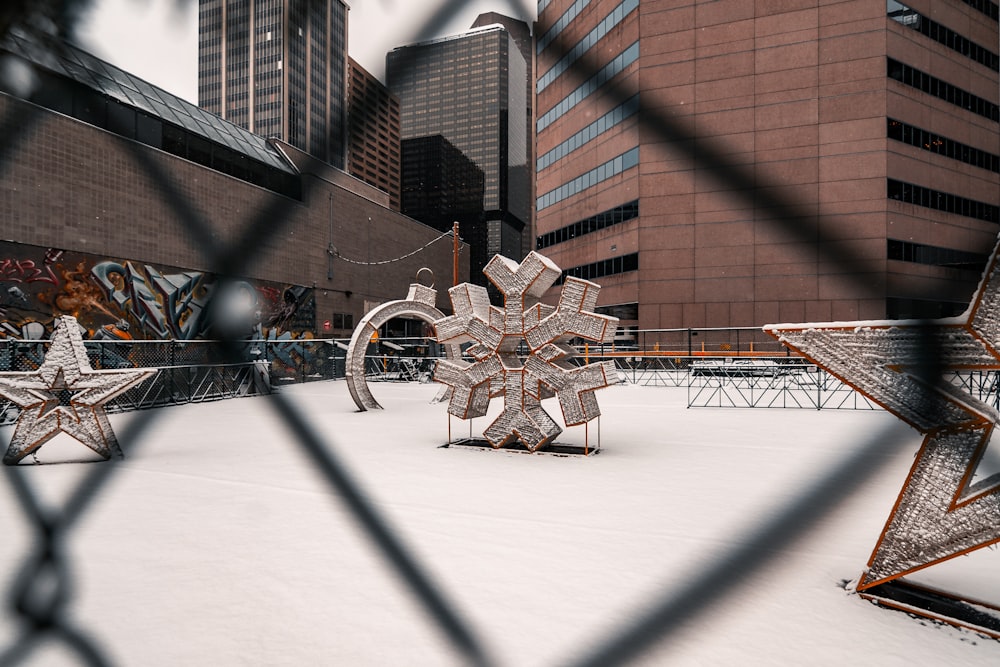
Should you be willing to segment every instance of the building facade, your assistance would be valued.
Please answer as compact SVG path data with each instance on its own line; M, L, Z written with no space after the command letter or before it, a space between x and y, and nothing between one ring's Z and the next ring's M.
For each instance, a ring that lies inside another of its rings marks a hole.
M20 83L0 79L0 129L18 140L8 142L0 185L0 226L4 231L5 272L0 307L0 332L7 336L33 322L49 328L54 317L70 313L98 328L125 321L136 339L202 337L200 310L218 279L236 279L258 285L255 298L276 301L277 311L308 301L309 317L295 317L295 331L284 328L290 318L271 317L262 309L263 336L349 337L358 321L375 305L402 298L425 266L440 278L452 276L454 246L446 235L390 209L387 194L286 143L257 136L78 49L59 43L38 46L12 35L0 48L0 59L12 58L21 63ZM467 279L468 247L460 247L460 282ZM446 292L438 295L438 308L451 310Z
M400 211L400 180L401 176L400 111L399 100L373 75L349 57L348 104L347 114L348 126L348 171L354 176L389 194L390 209Z
M504 26L495 23L458 35L396 48L387 55L387 87L400 98L402 141L437 135L441 136L483 172L483 193L477 220L461 221L461 237L472 240L473 263L470 269L474 282L486 283L480 272L488 258L499 253L517 260L523 256L523 235L530 232L530 192L527 153L525 80L527 68L514 40ZM407 150L407 155L425 164L427 160ZM406 157L403 162L404 182L408 171ZM427 143L430 150L438 150L432 143Z
M471 229L481 216L485 184L483 171L444 137L439 134L408 139L402 142L402 162L407 166L403 176L402 197L403 207L410 216L443 231L450 229L454 221Z
M278 139L343 169L346 162L347 6L343 0L199 0L199 39L198 84L199 106L258 135Z
M998 232L1000 134L998 130L997 5L989 0L856 0L843 2L736 0L699 4L672 0L544 0L538 4L536 104L536 246L569 273L601 282L601 305L639 328L758 326L766 323L945 316L961 312L971 295Z
M534 83L535 79L534 64L534 41L529 24L521 20L495 12L488 12L479 15L472 25L472 29L498 24L503 25L510 34L525 61L526 71L525 85L526 123L526 164L529 165L528 194L528 201L532 202L534 198L534 178L530 177L534 156ZM522 236L522 253L526 255L534 246L534 232L528 229ZM529 214L529 226L531 222Z

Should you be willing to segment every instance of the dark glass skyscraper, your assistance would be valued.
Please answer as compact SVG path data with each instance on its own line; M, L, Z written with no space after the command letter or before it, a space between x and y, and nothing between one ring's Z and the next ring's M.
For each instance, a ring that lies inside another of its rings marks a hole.
M347 63L347 5L341 0L199 0L199 106L261 136L278 138L340 168L346 166L345 110Z
M406 168L402 175L402 208L409 216L443 231L448 231L457 220L465 229L478 222L481 216L485 181L483 171L473 162L440 134L403 140L401 154Z
M400 99L402 140L440 135L481 170L484 178L481 206L477 221L463 224L461 234L473 244L473 263L469 270L474 282L484 281L481 263L498 253L516 259L523 257L522 235L530 233L530 185L527 161L528 148L525 81L527 66L512 36L503 25L493 24L458 35L396 48L387 55L387 85ZM427 165L427 158L417 155L415 150L405 150L403 158L404 183L408 172L407 159ZM444 156L439 144L425 142L426 147Z

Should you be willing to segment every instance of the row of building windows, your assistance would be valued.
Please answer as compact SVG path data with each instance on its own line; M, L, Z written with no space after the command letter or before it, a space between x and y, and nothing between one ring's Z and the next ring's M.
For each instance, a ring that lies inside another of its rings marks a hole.
M926 17L909 7L894 0L887 0L887 16L898 23L915 30L960 54L979 63L995 71L1000 70L1000 56L944 26Z
M936 266L946 267L979 272L983 271L989 258L986 254L959 250L928 245L893 239L887 239L887 259Z
M560 286L568 276L587 280L594 280L605 277L639 270L639 253L632 253L564 270L555 283Z
M923 319L935 319L956 316L962 314L968 303L934 300L915 299L904 297L887 297L885 301L886 313L886 318L892 320Z
M592 123L538 158L536 167L539 172L583 146L638 112L639 108L639 95L637 94L625 102L613 109L596 121Z
M537 122L537 131L540 132L601 87L626 68L637 60L639 56L639 41L633 43L606 65L596 74L567 96L539 118Z
M541 250L547 247L633 219L639 217L639 199L627 203L582 220L570 224L536 238L536 249Z
M994 121L1000 121L1000 107L996 104L975 95L903 63L887 57L887 76L893 79L974 113Z
M624 18L637 8L639 0L624 0L611 12L585 37L575 44L557 63L538 79L537 92L540 93L559 76L564 72L586 52L596 44L616 26L622 22Z
M635 302L596 307L593 311L597 314L611 316L623 321L628 320L634 321L638 320L639 304Z
M888 138L951 158L996 173L1000 173L1000 155L987 152L901 122L888 117L887 122L887 134Z
M639 148L635 147L592 170L538 197L537 201L536 210L540 211L613 177L629 169L637 166L639 162Z
M963 0L964 3L990 17L993 21L997 21L1000 16L1000 7L995 3L990 0Z
M538 41L536 47L537 53L540 54L589 4L591 0L576 0L555 22L552 26Z
M552 0L538 0L537 7L537 14L540 15L547 7Z
M1000 207L975 200L892 179L887 179L887 196L891 199L897 200L933 209L989 222L1000 222Z

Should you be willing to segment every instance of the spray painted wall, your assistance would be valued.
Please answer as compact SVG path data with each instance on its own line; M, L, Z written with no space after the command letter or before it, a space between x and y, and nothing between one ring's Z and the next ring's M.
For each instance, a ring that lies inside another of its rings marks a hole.
M217 275L204 272L12 242L0 241L0 337L44 339L52 331L54 319L64 314L74 316L93 338L112 337L139 340L193 340L213 337L213 323L207 307L210 299L224 284ZM253 280L225 281L225 288L248 315L246 337L251 338L311 338L316 328L315 302L312 288Z

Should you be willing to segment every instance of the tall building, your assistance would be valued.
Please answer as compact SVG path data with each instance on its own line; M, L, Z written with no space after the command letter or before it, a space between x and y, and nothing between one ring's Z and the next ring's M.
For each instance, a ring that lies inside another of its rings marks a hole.
M349 58L348 103L347 115L348 129L348 171L354 176L388 193L392 210L400 211L400 150L400 108L398 98L379 82L377 78L358 64L355 60Z
M387 86L400 100L402 141L439 134L482 171L484 180L483 194L477 220L462 225L461 236L474 240L470 271L475 282L486 283L480 271L491 256L498 253L516 259L523 257L522 235L530 232L530 188L527 155L525 80L527 67L510 32L501 24L492 24L457 35L396 48L387 55ZM406 159L427 162L408 150L403 162L404 181L408 169ZM439 150L431 141L427 146L432 150Z
M346 144L347 6L343 0L199 0L199 106L260 136L277 138L341 169L345 168Z
M442 231L451 229L453 222L466 223L470 232L481 215L485 181L483 171L445 138L441 134L408 139L402 142L402 162L407 166L402 176L402 205L408 215Z
M534 114L533 110L535 73L534 68L534 54L535 48L530 26L526 22L495 12L488 12L479 15L472 25L473 29L495 24L503 25L511 35L526 64L525 93L526 113L525 117L526 131L526 164L529 165L528 175L529 203L534 199L534 181L530 167L534 160ZM522 236L522 252L524 256L534 248L534 232L529 229ZM529 227L531 223L529 214Z
M998 105L997 5L989 0L867 0L779 3L751 0L695 4L673 0L553 0L541 3L537 35L536 245L569 273L601 282L601 305L640 328L755 326L770 322L826 321L951 315L966 306L999 230L1000 141Z

